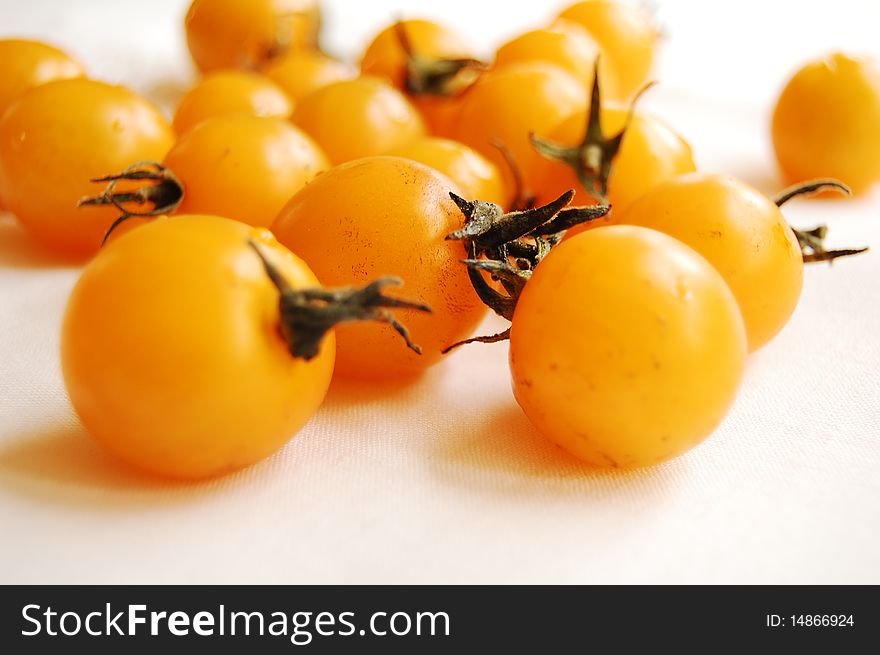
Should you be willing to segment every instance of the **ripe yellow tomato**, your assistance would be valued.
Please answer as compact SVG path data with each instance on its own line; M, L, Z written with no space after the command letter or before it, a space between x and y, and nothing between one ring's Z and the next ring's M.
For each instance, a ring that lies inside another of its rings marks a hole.
M56 81L31 89L16 102L0 120L0 194L6 207L17 216L22 225L47 247L59 254L80 259L96 253L106 231L120 213L112 206L77 207L78 200L95 194L96 186L89 180L118 172L135 162L146 160L161 161L173 144L174 135L170 125L150 103L124 88L82 78Z
M708 436L720 423L734 399L743 372L746 353L745 333L736 301L721 276L692 249L666 235L640 227L612 226L590 230L560 244L536 269L523 291L512 319L510 361L515 398L540 433L584 461L598 467L637 467L658 463L687 451Z
M14 101L29 89L54 80L81 77L84 73L80 65L64 52L50 45L41 42L18 39L0 39L0 119ZM0 209L4 206L0 197Z
M769 341L787 323L799 300L803 281L803 259L797 239L777 206L763 194L742 182L729 176L692 173L667 182L648 192L621 214L615 214L612 222L648 227L664 232L689 245L703 256L721 273L737 299L745 322L750 350L755 350Z
M425 126L417 111L401 93L380 79L365 76L356 79L341 81L324 86L300 101L293 114L293 122L314 139L323 149L332 163L336 164L363 157L382 154L425 134Z
M464 198L471 200L477 199L501 205L505 202L504 187L500 171L494 164L471 148L461 143L451 140L432 137L425 137L411 142L386 154L406 158L426 165L442 173L455 183L462 192Z
M174 116L173 125L178 135L182 135L197 124L205 119L232 114L245 114L264 117L289 118L293 110L293 102L281 88L266 77L255 73L231 70L209 73L181 99Z
M356 76L356 71L349 65L331 58L318 51L296 51L274 60L267 65L263 71L264 75L278 85L295 102L301 99L316 90L331 83L351 79Z
M181 478L200 478L230 472L258 461L278 449L302 427L322 402L331 378L334 356L334 335L327 335L317 356L309 361L293 357L279 331L279 293L249 241L254 242L294 289L317 287L317 280L304 263L278 244L268 232L213 216L182 216L145 225L113 241L87 266L72 293L65 314L62 333L62 369L70 399L83 424L97 440L122 459L146 471Z
M227 217L255 226L268 227L288 200L320 172L331 167L321 149L305 134L285 120L241 115L234 115L209 119L199 124L182 137L165 158L164 163L184 184L184 195L177 212L210 214Z
M528 31L506 42L497 50L494 65L497 68L520 62L541 61L558 66L582 82L585 88L589 89L592 85L595 61L599 52L598 46L586 30L576 23L561 20L548 27ZM610 90L614 86L613 79L608 79L610 74L604 67L600 74L603 84L603 90L608 97L614 97Z
M489 72L466 93L457 123L455 139L470 146L496 164L504 176L508 202L512 200L515 185L508 165L492 141L501 141L512 154L520 170L527 189L536 191L536 172L541 163L541 157L533 150L529 137L530 133L545 135L562 120L585 106L587 98L580 82L560 68L541 62L528 62L511 65Z
M266 63L291 51L302 49L313 49L317 47L321 17L319 0L193 0L185 19L187 44L195 64L202 72L230 68L256 70Z
M665 181L696 170L692 149L686 141L659 119L636 112L628 126L618 152L613 162L608 180L608 201L615 213L622 211L647 191ZM534 174L534 188L540 205L551 201L568 189L577 190L573 205L585 205L598 203L596 196L583 187L573 168L561 162L540 158ZM567 117L546 135L547 141L566 146L575 146L581 143L587 130L587 109L581 109ZM601 110L602 132L608 137L615 135L626 125L629 109L620 106L604 105Z
M623 99L632 98L649 80L653 64L655 51L659 37L659 32L651 16L635 3L623 2L619 0L588 0L571 5L558 17L579 24L586 30L599 46L603 62L615 83L614 96Z
M486 312L472 288L463 259L466 254L460 243L445 240L446 235L462 226L463 216L449 196L450 191L461 193L450 180L434 170L416 162L396 157L369 157L337 166L323 173L292 198L271 228L280 241L302 257L325 285L334 286L366 281L384 275L395 275L405 280L404 294L431 306L432 314L418 314L408 311L399 314L424 352L420 356L402 348L392 327L369 324L337 327L337 373L348 378L381 379L413 377L441 360L441 350L469 336Z
M419 19L401 20L399 26L395 24L389 25L376 35L363 54L361 62L361 70L363 74L385 78L398 89L406 91L408 56L402 45L398 30L403 29L415 55L432 60L445 60L471 58L473 54L463 39L453 30L446 26L433 21Z
M836 53L802 67L786 85L777 102L772 120L772 138L777 159L784 175L790 182L795 183L815 178L830 177L842 180L856 193L863 193L880 179L880 65L874 60Z
M55 80L82 77L84 72L81 66L68 55L55 47L41 42L17 39L1 39L0 44L0 118L12 102L30 88Z
M406 93L423 117L431 134L443 137L450 137L454 131L454 121L461 103L461 93L474 80L466 81L464 88L420 89L424 82L431 82L432 68L437 62L474 59L474 54L459 34L448 27L433 21L418 19L409 19L393 24L380 31L366 49L361 62L361 73L386 79L396 88ZM407 53L401 41L402 32L408 42L411 52Z

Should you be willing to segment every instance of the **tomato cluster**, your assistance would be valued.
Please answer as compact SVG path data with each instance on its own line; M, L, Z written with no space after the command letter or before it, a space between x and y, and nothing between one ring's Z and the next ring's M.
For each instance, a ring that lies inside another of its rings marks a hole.
M748 355L780 331L798 304L805 261L827 260L856 251L826 251L823 230L796 231L778 208L793 196L848 188L834 179L805 183L773 199L725 174L697 173L692 148L674 129L635 106L650 80L659 32L643 8L615 0L585 0L500 45L487 62L450 27L422 19L397 20L376 34L357 66L328 57L319 47L320 1L194 0L185 19L186 42L202 78L181 99L171 121L134 92L88 78L74 60L48 44L0 40L0 201L46 249L87 264L69 300L62 335L62 367L71 402L86 428L121 459L164 476L205 477L248 466L279 448L317 412L334 374L364 381L412 380L464 342L510 340L510 367L514 396L540 433L597 467L638 467L661 462L693 447L715 430L735 398ZM875 68L839 55L829 64L809 66L788 84L773 118L773 136L782 169L796 183L815 176L841 176L861 192L880 176L880 84ZM499 335L472 337L489 307L512 324ZM405 299L385 290L401 283Z

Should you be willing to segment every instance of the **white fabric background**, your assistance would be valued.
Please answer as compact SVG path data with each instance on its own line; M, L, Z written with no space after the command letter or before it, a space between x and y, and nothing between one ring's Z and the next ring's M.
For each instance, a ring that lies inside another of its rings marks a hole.
M411 387L381 392L335 384L321 412L290 444L270 460L232 476L201 484L174 484L131 475L102 453L78 425L65 399L57 356L60 315L78 271L59 267L34 247L7 215L0 221L0 582L567 583L880 583L880 189L870 197L848 202L793 202L785 211L798 226L829 222L834 246L874 245L869 255L808 269L802 303L784 333L752 358L738 401L723 426L706 443L682 458L649 470L618 474L591 471L539 438L510 396L505 344L464 348ZM836 1L829 17L827 2L657 2L668 38L658 76L663 83L643 101L679 129L695 147L702 169L736 173L769 193L779 189L767 139L767 110L786 75L800 61L835 47L880 53L876 38L880 10L873 2ZM0 2L0 34L46 37L80 55L94 76L131 85L167 106L192 77L182 38L184 0ZM397 0L365 3L331 1L330 44L341 54L354 54L395 10L441 17L460 26L474 41L489 44L551 14L534 3Z

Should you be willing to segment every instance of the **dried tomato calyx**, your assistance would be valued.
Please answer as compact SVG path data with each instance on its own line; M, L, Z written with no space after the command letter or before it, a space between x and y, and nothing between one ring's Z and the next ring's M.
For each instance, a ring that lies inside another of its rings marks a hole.
M421 354L421 348L411 340L409 330L395 318L390 309L406 309L430 313L431 308L424 304L384 295L383 290L385 286L399 286L403 283L399 278L390 276L380 278L360 288L326 289L322 288L294 289L275 266L268 260L255 242L248 242L259 257L268 276L279 292L279 331L293 357L308 361L318 355L321 343L329 330L339 323L357 321L374 321L388 324L402 337L408 347L416 353Z
M546 205L522 211L506 212L497 205L479 200L469 201L450 192L450 196L466 218L464 227L448 235L446 240L459 240L463 242L468 256L463 262L467 267L472 286L483 303L503 318L511 321L519 298L533 271L571 227L600 218L608 213L610 206L567 207L574 196L574 190L569 190L554 201ZM473 342L493 342L506 339L509 331L489 337L480 337L453 344L444 353L460 345ZM486 275L498 284L491 285Z
M826 249L824 243L828 230L827 225L820 225L812 229L804 230L791 227L799 243L805 263L826 262L831 262L839 258L859 254L867 251L868 247L831 250ZM808 181L794 185L780 192L772 201L780 208L791 199L801 196L808 196L827 191L834 191L846 196L851 196L851 191L848 186L837 180L828 178Z
M174 212L183 200L185 187L171 170L158 162L150 161L142 161L134 164L120 173L92 179L96 183L107 183L105 190L97 196L85 197L78 202L77 207L108 205L113 205L122 213L109 227L102 240L102 246L115 229L127 219L137 216L155 216ZM153 183L128 191L116 191L116 186L121 181L147 181ZM150 205L151 209L133 209L144 205Z
M465 216L465 226L447 236L446 240L461 240L474 245L478 255L505 254L505 250L513 243L527 237L549 237L555 235L562 236L568 228L606 216L610 208L607 204L581 207L568 207L574 196L574 190L569 190L553 201L543 206L520 211L505 212L496 204L477 200L469 201L451 192L450 196Z
M404 82L405 91L413 95L426 95L452 97L459 95L475 83L488 67L484 62L470 58L454 58L448 59L428 57L417 53L407 33L404 21L397 21L393 26L399 42L406 55L406 68Z
M599 76L599 58L594 62L594 75L589 108L584 136L580 143L573 145L563 145L538 137L533 133L529 135L533 148L542 156L552 161L557 161L570 167L584 190L601 202L607 202L608 182L614 163L634 114L634 108L639 98L653 83L646 85L632 101L623 128L616 134L606 137L602 127L601 114L602 106Z

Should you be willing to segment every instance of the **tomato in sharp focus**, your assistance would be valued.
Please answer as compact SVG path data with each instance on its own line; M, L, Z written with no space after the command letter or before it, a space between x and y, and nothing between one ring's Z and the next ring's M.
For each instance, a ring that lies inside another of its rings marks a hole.
M460 264L466 254L460 243L445 240L446 235L462 226L462 214L449 197L449 191L461 192L450 180L431 168L410 160L394 157L369 157L337 166L322 174L291 199L271 228L280 241L304 259L325 285L333 286L361 282L383 275L397 275L406 282L402 292L431 306L432 314L400 313L424 353L420 356L399 347L398 338L391 327L371 324L337 327L337 374L350 378L373 379L411 378L440 361L442 350L470 335L486 311L472 288L465 265Z
M0 117L17 98L30 88L55 80L82 77L84 73L83 68L66 53L50 45L41 42L18 39L1 39L0 44Z
M255 73L232 70L225 70L208 74L189 91L182 98L176 110L172 125L180 136L205 119L232 114L244 114L263 117L289 118L293 110L293 102L279 86L266 77Z
M341 81L324 86L301 100L294 111L293 122L315 140L322 148L332 163L336 164L363 157L382 154L425 134L424 123L417 111L403 94L379 78L365 76L356 79Z
M685 140L659 119L635 111L616 155L613 159L608 181L608 201L615 214L623 211L647 191L659 184L682 174L693 172L696 168L691 147ZM564 163L542 157L537 164L533 179L539 205L553 200L568 189L577 190L573 205L586 205L598 202L595 195L584 188L572 168ZM547 141L568 146L580 144L587 130L587 108L571 114L545 135ZM607 136L616 135L626 124L629 109L621 106L603 105L601 112L602 131ZM581 231L576 227L571 234Z
M863 193L880 179L880 65L876 60L852 57L841 53L834 53L820 60L805 65L787 83L778 100L773 114L771 130L776 157L784 175L789 182L795 183L815 178L832 177L842 180L856 193Z
M182 216L145 225L113 241L85 268L72 293L65 314L62 333L62 366L69 397L84 426L97 440L122 459L142 469L170 477L199 478L220 474L250 465L277 450L301 428L319 406L329 385L334 362L334 336L327 334L316 357L308 361L293 357L279 331L279 293L249 241L253 241L294 288L317 287L317 280L305 264L276 242L269 232L213 216Z
M286 55L271 62L262 70L263 74L277 84L295 102L324 86L334 82L342 81L356 77L356 70L347 64L333 59L318 51L297 51Z
M135 162L146 160L162 160L175 141L171 126L154 106L127 89L83 78L56 81L31 89L14 103L0 121L0 194L6 207L17 216L22 225L47 247L61 255L82 259L96 252L107 229L120 213L114 206L77 208L78 201L95 193L95 185L89 180L118 172Z
M318 44L321 17L320 0L193 0L185 19L185 29L188 48L197 67L203 72L231 68L254 70L288 52L303 49L315 49Z
M733 402L743 372L746 353L745 331L736 301L720 274L693 250L667 235L640 227L612 226L597 228L561 243L536 269L520 296L513 318L510 339L510 364L515 397L538 432L583 460L596 467L636 467L655 464L685 452L705 439L720 423Z
M177 212L211 214L238 220L254 226L268 227L288 200L320 172L331 167L325 156L312 139L285 120L241 115L217 117L202 122L182 137L165 158L164 163L184 185L184 195Z
M723 276L738 301L746 327L750 351L766 343L783 328L795 309L800 296L803 280L803 257L795 235L774 202L750 186L727 175L691 174L674 179L651 190L621 214L615 214L612 222L649 227L663 232L689 245L709 261Z
M531 191L537 191L536 173L542 159L533 149L529 139L529 133L544 135L563 119L585 106L586 94L580 82L560 68L541 62L527 62L511 65L489 72L467 92L458 118L455 138L478 151L498 166L504 176L508 203L514 198L514 183L508 164L492 142L498 140L509 150L521 172L526 188Z
M494 164L471 148L461 143L451 140L432 137L426 137L412 141L405 145L391 151L386 154L413 160L431 167L445 175L461 189L464 198L471 200L477 199L501 205L505 202L504 187L500 171Z
M614 97L626 100L631 99L649 81L659 36L659 32L650 14L636 3L622 2L618 0L588 0L571 5L558 17L577 23L585 29L599 46L603 62L616 83Z

